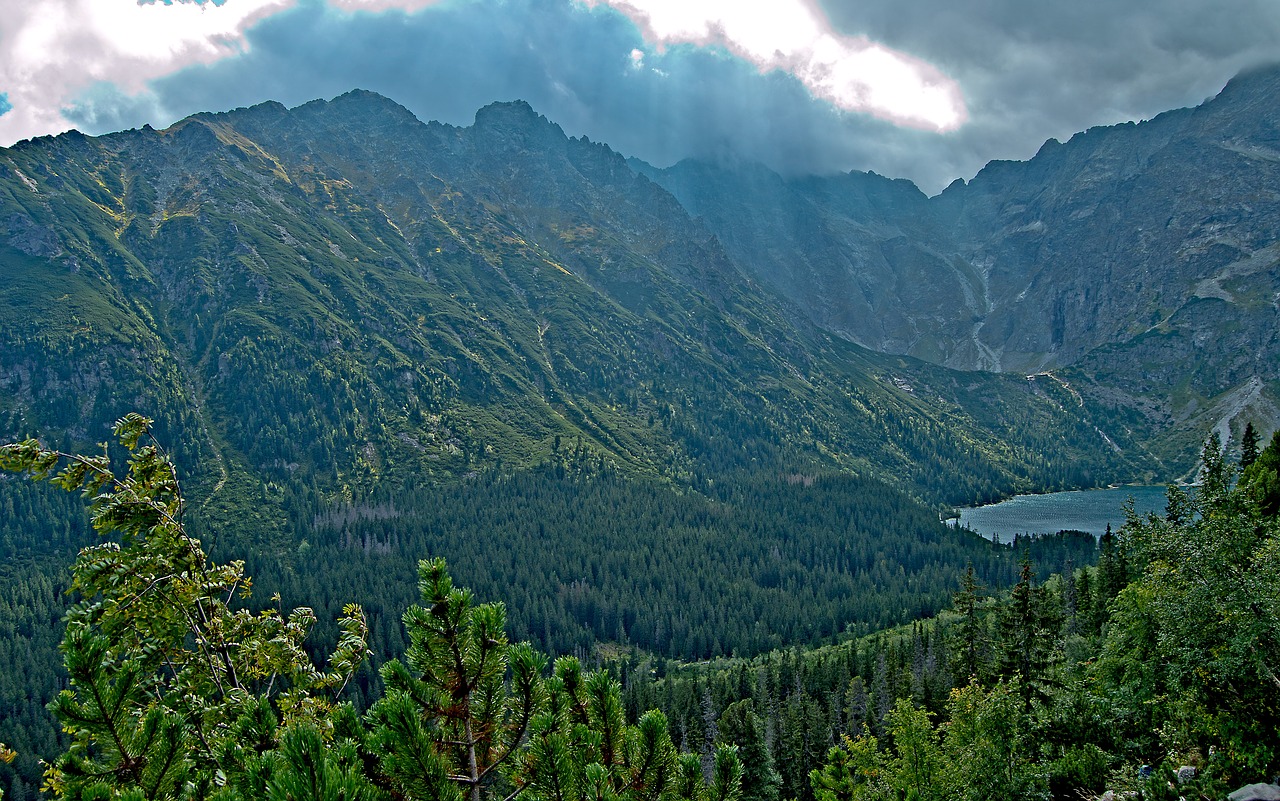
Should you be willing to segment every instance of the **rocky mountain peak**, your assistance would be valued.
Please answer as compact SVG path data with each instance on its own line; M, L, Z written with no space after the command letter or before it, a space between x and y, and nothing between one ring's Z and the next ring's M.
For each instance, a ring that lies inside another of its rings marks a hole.
M1238 103L1242 98L1267 97L1275 97L1280 83L1280 64L1265 64L1244 70L1231 79L1216 97L1208 99L1207 103L1220 102Z
M354 89L330 100L328 106L334 110L348 111L366 114L379 114L403 118L407 117L417 119L407 108L385 96L373 91L362 89Z
M568 139L560 126L551 122L544 116L535 111L526 101L517 100L508 102L494 102L477 111L472 131L478 143L495 144L503 143L515 148L529 150L552 147L563 148Z

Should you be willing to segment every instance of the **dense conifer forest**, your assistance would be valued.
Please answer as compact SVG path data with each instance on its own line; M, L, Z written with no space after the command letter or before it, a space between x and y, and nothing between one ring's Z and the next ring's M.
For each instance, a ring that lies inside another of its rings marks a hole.
M947 612L827 646L690 664L626 640L626 619L580 620L580 628L621 622L624 636L605 652L573 641L580 654L551 661L532 645L508 643L506 609L455 588L444 559L423 560L417 570L418 597L405 604L403 635L380 635L363 598L346 598L325 636L316 623L330 616L275 595L261 608L246 593L253 584L244 561L212 562L184 524L186 508L177 473L150 437L148 419L129 415L115 429L130 462L47 451L33 440L3 447L0 467L86 493L99 543L82 549L72 570L70 607L45 570L58 539L6 572L5 709L7 798L32 798L37 784L67 798L422 798L651 799L840 801L867 798L1071 798L1105 789L1140 790L1148 797L1219 797L1236 784L1268 778L1280 765L1280 683L1274 671L1280 639L1280 434L1259 452L1255 436L1236 465L1211 437L1203 452L1202 482L1193 496L1171 487L1166 514L1136 517L1100 542L1094 566L1073 536L1019 544L1019 554L988 544L963 574ZM307 553L387 550L391 529L349 527L357 520L391 519L388 505L353 509L328 522L334 541L308 545ZM67 498L25 487L5 497L69 520L54 536L66 544L87 536ZM40 663L37 643L64 614L62 678ZM41 682L59 691L49 707L64 732L58 736L33 700ZM819 525L822 499L799 495ZM997 589L1007 562L1015 567L1012 587ZM609 497L608 475L592 475L602 495ZM339 598L359 580L326 591ZM35 755L50 760L41 778ZM320 589L299 581L289 592ZM470 559L497 558L481 548Z
M506 601L513 634L553 653L587 653L596 642L624 643L661 656L686 659L752 655L787 645L815 645L845 633L864 633L933 614L946 607L967 561L985 582L1002 587L1017 580L1016 550L948 529L934 514L887 485L850 476L745 476L717 481L702 492L675 493L661 484L634 481L609 470L580 469L557 462L538 471L395 495L325 514L311 527L294 571L277 579L292 599L357 596L391 614L377 616L378 643L397 644L398 612L408 601L415 555L434 554L447 557L458 578L481 595ZM1083 535L1028 542L1047 568L1057 570L1067 560L1089 562L1094 550L1093 538Z
M946 608L968 562L991 587L1016 582L1018 546L999 545L949 529L908 495L877 481L836 474L745 474L705 483L701 492L625 475L571 441L558 456L532 472L488 473L452 485L409 485L335 507L314 490L272 485L238 501L261 516L234 520L196 500L186 525L217 557L245 559L259 606L278 593L283 607L311 606L318 616L307 647L317 654L338 640L337 618L347 600L358 599L365 609L371 658L357 669L346 692L363 707L384 690L378 667L407 647L402 611L416 600L416 562L423 558L444 556L461 583L507 606L509 632L546 653L576 655L594 664L602 653L641 653L676 662L730 656L747 657L785 646L814 646L927 616ZM0 474L5 515L0 524L0 542L10 556L0 574L8 607L0 650L0 717L6 719L4 741L19 748L15 778L18 788L38 785L37 758L57 750L56 725L44 708L66 684L56 649L69 599L63 593L71 554L95 541L78 499L47 486ZM1092 537L1062 536L1025 543L1047 571L1092 561Z
M1253 432L1236 466L1225 459L1214 436L1204 448L1202 482L1193 495L1171 486L1165 515L1132 516L1119 532L1102 537L1096 566L1072 567L1052 576L1039 575L1024 558L1017 583L1007 591L993 593L969 572L950 610L933 618L830 647L779 651L760 658L681 667L658 680L650 662L622 666L628 709L661 708L686 742L728 742L758 757L744 775L743 798L821 801L892 798L1082 798L1111 789L1151 799L1222 798L1239 785L1272 780L1280 764L1280 684L1275 670L1280 644L1280 434L1260 453Z

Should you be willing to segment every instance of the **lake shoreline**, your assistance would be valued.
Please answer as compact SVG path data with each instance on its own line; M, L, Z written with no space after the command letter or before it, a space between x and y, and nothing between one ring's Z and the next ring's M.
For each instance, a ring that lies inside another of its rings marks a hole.
M1076 530L1101 535L1107 528L1116 529L1124 522L1124 506L1130 497L1134 499L1134 510L1139 514L1164 511L1167 501L1167 485L1120 484L1102 488L1044 493L1020 494L998 502L974 507L956 507L952 516L943 520L952 527L969 529L989 539L998 535L1003 542L1017 535L1052 534L1064 530Z

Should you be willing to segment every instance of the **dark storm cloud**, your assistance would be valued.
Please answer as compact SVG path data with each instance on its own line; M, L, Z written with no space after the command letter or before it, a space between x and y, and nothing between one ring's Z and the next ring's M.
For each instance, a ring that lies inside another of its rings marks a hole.
M1270 0L1126 0L1076 0L1070 3L997 0L827 0L823 3L838 31L864 34L887 45L924 56L963 86L971 117L970 125L931 144L925 153L937 178L923 181L936 190L947 172L967 178L991 158L1028 159L1048 137L1063 139L1089 127L1150 118L1165 110L1197 104L1215 93L1241 69L1280 59L1280 4ZM898 161L897 171L912 170Z
M754 158L786 171L830 171L859 165L866 145L848 133L863 129L880 137L898 130L891 124L840 111L812 98L796 79L777 71L762 76L756 68L722 50L680 45L659 52L647 47L631 20L604 6L593 9L560 0L521 2L483 1L438 5L416 15L399 12L346 14L313 2L266 19L248 32L246 53L205 66L193 67L152 83L152 95L130 98L107 86L98 86L63 113L90 133L167 122L197 111L233 108L273 99L292 106L318 97L331 97L357 87L384 93L422 118L469 125L477 108L496 100L523 98L571 134L584 134L626 153L663 165L688 156Z
M913 179L932 193L956 177L970 177L992 158L1028 158L1051 136L1063 139L1089 126L1151 116L1168 108L1193 104L1216 92L1240 68L1280 54L1280 4L1273 0L1096 2L1032 3L991 0L831 0L825 6L838 33L861 35L928 61L961 83L971 122L950 135L907 129L813 99L799 81L782 72L766 73L720 49L681 45L659 50L645 43L632 21L603 5L592 8L565 0L453 0L415 12L345 13L310 0L291 10L265 18L249 31L244 53L153 81L150 93L131 98L108 86L95 87L64 113L89 133L171 121L196 111L227 109L273 99L292 105L358 88L378 90L423 118L469 125L477 108L496 100L525 99L572 135L583 134L661 166L688 156L758 160L785 172L830 172L861 168Z

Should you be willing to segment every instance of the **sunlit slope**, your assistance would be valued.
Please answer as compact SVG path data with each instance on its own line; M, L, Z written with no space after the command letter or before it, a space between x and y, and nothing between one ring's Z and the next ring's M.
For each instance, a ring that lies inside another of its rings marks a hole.
M559 442L576 442L621 470L694 483L734 470L836 468L896 481L930 501L962 502L1006 491L1129 478L1146 467L1120 427L1094 417L1055 382L945 371L911 360L880 357L827 334L741 272L701 223L604 145L571 138L522 103L487 106L470 129L423 123L389 100L365 91L288 110L277 104L189 118L164 131L138 130L97 138L71 134L25 142L0 154L0 260L9 288L0 311L0 427L7 436L39 432L79 442L100 440L107 420L134 407L170 421L204 492L237 475L314 484L321 493L361 492L389 476L449 480L485 469L516 469L545 461Z

